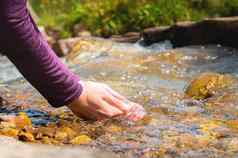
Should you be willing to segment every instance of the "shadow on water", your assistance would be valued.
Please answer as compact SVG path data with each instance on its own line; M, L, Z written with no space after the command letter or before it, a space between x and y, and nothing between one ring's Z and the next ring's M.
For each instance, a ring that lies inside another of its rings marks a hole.
M80 75L82 79L103 82L108 84L121 93L128 96L132 100L142 104L147 109L148 115L142 120L136 123L116 120L107 120L99 122L89 122L76 118L66 108L52 109L25 81L19 81L21 78L12 65L2 56L0 66L5 68L1 71L2 93L3 98L8 101L7 106L1 107L1 114L6 115L17 115L23 111L31 120L33 124L33 130L34 142L48 144L82 144L112 151L123 157L136 157L140 158L155 157L223 157L238 156L238 124L237 91L237 87L232 87L220 96L205 100L197 100L188 97L184 94L184 90L193 78L199 74L205 72L215 72L224 74L230 74L235 77L237 76L238 56L237 51L233 49L220 46L192 46L176 49L172 49L171 44L167 41L163 43L155 44L149 47L144 47L138 44L124 44L111 42L106 40L82 39L77 42L74 46L73 52L66 59L62 59L74 72Z

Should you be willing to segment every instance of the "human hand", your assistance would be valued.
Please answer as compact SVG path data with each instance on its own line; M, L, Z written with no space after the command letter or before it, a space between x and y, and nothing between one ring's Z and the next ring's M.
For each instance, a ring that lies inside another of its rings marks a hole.
M83 87L83 90L81 95L69 105L68 106L74 114L80 117L87 119L95 120L99 120L107 118L111 118L119 116L123 116L126 120L127 119L134 121L140 120L144 115L144 108L140 105L129 101L123 96L118 93L105 84L94 82L86 82L80 81L80 83ZM137 111L141 111L138 114Z

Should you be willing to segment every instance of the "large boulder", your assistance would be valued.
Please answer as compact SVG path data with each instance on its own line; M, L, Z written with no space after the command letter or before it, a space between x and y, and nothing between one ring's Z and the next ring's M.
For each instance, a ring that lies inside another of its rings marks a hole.
M180 47L188 45L195 45L216 44L220 44L226 46L237 48L238 48L237 42L238 34L238 17L227 17L229 18L224 18L206 19L202 21L198 22L181 22L176 24L172 26L162 27L158 27L146 29L143 31L143 35L142 35L145 43L147 44L151 44L157 42L166 40L170 40L173 44L176 47Z
M219 91L225 88L230 87L234 84L237 83L237 80L233 77L230 75L225 75L217 73L203 73L194 79L187 88L185 92L188 96L192 97L195 99L206 99L212 96L218 92Z

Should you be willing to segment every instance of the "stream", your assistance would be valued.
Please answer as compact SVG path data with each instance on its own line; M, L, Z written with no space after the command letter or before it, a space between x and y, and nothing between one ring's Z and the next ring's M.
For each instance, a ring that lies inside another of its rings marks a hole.
M22 141L43 144L63 145L70 146L79 145L115 153L118 157L139 158L155 158L162 157L171 158L175 157L188 158L199 158L210 157L214 158L231 157L238 157L238 107L236 106L238 102L238 86L233 86L219 94L207 99L199 100L186 96L185 90L193 79L201 73L208 72L224 74L228 74L235 78L238 76L238 57L237 50L219 45L195 46L189 46L181 48L173 49L172 44L168 41L157 43L147 47L142 46L140 42L134 44L122 43L118 43L98 38L82 38L72 46L70 54L61 60L74 72L80 76L82 80L86 80L102 82L108 84L114 89L126 96L131 100L142 104L145 108L148 114L140 121L135 123L117 119L100 121L96 122L86 121L75 117L68 109L64 107L57 109L50 107L46 101L25 81L12 64L8 61L6 57L0 56L0 75L2 103L0 117L2 118L0 128L0 134L14 137ZM19 113L24 115L31 120L32 124L27 128L13 127L18 134L12 134L12 128L6 132L7 128L5 118L12 117L18 117ZM26 133L25 137L19 136L19 130ZM32 135L32 140L28 138L27 134Z

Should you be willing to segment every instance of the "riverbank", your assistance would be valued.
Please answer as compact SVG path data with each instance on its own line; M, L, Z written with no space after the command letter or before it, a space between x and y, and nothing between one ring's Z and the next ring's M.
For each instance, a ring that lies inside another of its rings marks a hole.
M238 30L237 32L238 24L238 17L226 17L224 18L211 18L196 22L189 21L185 22L179 22L173 25L169 26L153 27L144 29L140 32L129 32L124 34L118 35L113 35L108 38L102 38L116 42L127 43L134 43L138 42L144 46L148 46L159 42L170 41L174 47L174 48L187 46L192 45L210 45L208 44L218 45L235 48L238 48L238 46L236 42L238 37ZM78 30L77 27L74 31L75 37L63 39L56 35L58 33L51 30L43 30L44 34L54 49L56 53L60 56L64 56L68 54L70 50L68 47L68 44L71 48L73 44L80 39L90 39L100 38L93 36L90 32L82 30Z
M79 24L79 29L88 31L93 35L107 37L114 35L123 34L127 32L139 32L146 28L151 27L167 25L172 25L179 21L197 21L209 17L215 17L232 16L237 15L238 7L238 0L192 0L159 0L161 1L153 0L141 0L137 1L123 0L113 0L97 1L83 0L85 1L77 0L55 0L47 1L43 0L37 1L32 0L32 6L40 19L39 24L43 25L47 28L52 28L59 31L61 37L68 37L73 35L72 31L75 25Z

